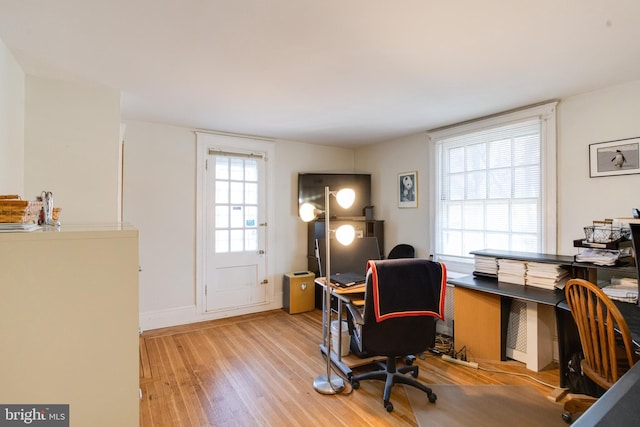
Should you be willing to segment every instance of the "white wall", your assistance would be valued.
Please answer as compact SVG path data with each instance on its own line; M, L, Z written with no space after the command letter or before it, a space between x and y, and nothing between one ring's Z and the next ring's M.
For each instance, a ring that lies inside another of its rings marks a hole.
M24 75L4 46L0 44L0 86L13 88L0 101L0 193L21 192L27 198L36 197L43 189L53 191L56 205L62 207L62 223L117 222L119 160L120 92L99 85L57 81ZM128 122L126 129L124 196L125 221L130 221L140 229L140 258L143 269L140 279L141 318L151 312L158 328L172 310L195 306L195 137L193 130L158 124ZM420 257L431 254L429 225L429 186L430 162L426 134L419 133L397 140L352 150L284 141L275 141L276 155L271 166L275 171L275 196L268 201L276 205L276 216L268 222L275 228L276 245L271 254L276 258L272 279L276 284L272 303L281 305L281 281L283 273L306 269L306 225L297 218L297 172L331 172L357 171L371 173L375 218L385 221L385 242L388 249L400 242L414 244ZM594 219L629 215L632 207L640 206L638 191L640 175L589 179L588 147L590 143L640 136L640 123L636 117L640 107L640 81L566 98L559 103L558 134L558 252L573 255L572 241L583 235L582 228ZM418 209L397 208L397 173L418 171ZM192 313L189 321L201 320L200 313ZM27 94L21 95L20 87L25 85ZM10 168L1 162L12 159ZM24 163L19 162L24 145Z
M583 226L591 225L592 220L620 217L630 217L632 207L640 207L640 175L631 175L593 178L589 178L589 144L627 138L640 137L640 80L566 98L559 103L558 156L558 253L572 255L576 253L572 240L584 237Z
M0 194L17 194L24 198L24 120L25 98L24 88L25 84L25 75L13 56L0 39Z
M299 172L355 172L368 173L373 171L367 168L354 168L354 150L286 141L277 141L276 146L276 192L277 196L275 202L277 207L275 220L276 234L276 251L277 255L276 270L278 287L281 291L282 275L288 272L297 271L303 271L307 269L307 224L301 221L298 215L298 194L297 181Z
M577 253L572 240L584 237L583 226L590 225L594 219L599 219L631 216L631 208L640 206L640 175L594 178L589 178L589 144L625 138L640 137L640 121L637 116L640 109L640 80L562 99L558 105L558 171L557 250L559 254L572 255ZM430 254L430 233L428 228L430 195L429 170L431 162L429 155L426 134L420 133L398 140L361 148L356 151L356 166L369 165L373 170L373 193L376 217L385 221L385 245L390 248L396 243L407 242L417 247L419 257ZM398 172L417 170L419 178L419 203L417 209L400 209L396 207L397 190L395 186Z
M139 231L140 240L139 244L141 271L139 286L140 294L140 312L146 312L193 305L195 293L193 284L195 280L194 258L195 254L195 164L196 154L194 133L188 129L137 122L127 122L124 138L124 165L123 218L125 222L133 224Z
M120 109L120 92L101 85L48 79L28 75L26 79L25 140L24 171L25 175L24 188L25 197L32 200L44 190L53 192L55 206L63 208L60 214L62 223L86 223L115 222L119 220L118 210L118 175L120 171L119 157Z
M142 330L209 319L229 314L203 314L196 310L196 235L196 138L194 130L166 125L132 121L126 123L124 150L124 220L136 226L140 232L140 261L142 268L140 279L140 317ZM288 272L306 269L306 225L297 217L297 173L316 171L353 171L353 151L339 148L318 146L287 141L275 141L275 156L267 162L275 173L275 188L267 191L275 196L267 201L275 206L275 217L268 219L269 227L274 227L276 248L268 249L268 256L274 257L274 271L270 272L275 288L270 304L262 309L282 307L282 276Z
M141 261L143 268L140 284L141 319L149 319L143 326L159 327L169 325L171 311L186 306L192 307L191 321L203 320L202 314L195 312L195 222L195 137L193 130L148 123L128 122L126 127L125 160L125 220L134 223L140 230ZM432 251L429 225L430 215L430 156L426 133L419 133L392 141L351 150L276 140L276 157L270 166L275 168L276 196L269 201L276 204L276 216L268 222L275 227L276 238L274 279L276 286L273 303L281 304L281 276L287 272L306 269L306 225L297 218L297 173L317 171L333 172L354 171L372 173L372 193L375 217L385 221L385 244L388 249L399 242L415 245L419 256L428 256ZM640 124L634 117L634 111L640 111L640 81L563 99L559 104L558 131L558 253L574 255L573 240L583 235L582 228L594 219L616 216L628 216L632 207L640 205L636 189L640 182L640 175L589 179L588 164L588 144L595 142L640 136ZM418 209L402 209L397 206L397 177L400 172L418 171ZM183 221L171 229L177 217ZM166 190L176 203L168 202Z
M385 221L385 248L387 252L395 245L401 243L407 243L415 246L418 257L428 257L432 252L430 245L429 216L430 199L429 178L429 167L430 163L426 132L408 136L400 139L358 149L356 153L356 167L361 168L369 167L372 177L372 203L374 207L374 215L376 219ZM418 208L398 208L398 174L410 171L417 171L418 181L417 191Z

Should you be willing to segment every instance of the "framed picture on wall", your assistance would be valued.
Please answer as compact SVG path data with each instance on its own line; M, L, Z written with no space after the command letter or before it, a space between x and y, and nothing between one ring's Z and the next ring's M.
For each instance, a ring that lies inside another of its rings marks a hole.
M418 182L417 171L413 171L411 172L405 172L398 174L398 206L401 208L416 208L418 201Z
M590 171L590 177L599 177L632 174L636 174L640 173L640 137L634 138L589 144Z

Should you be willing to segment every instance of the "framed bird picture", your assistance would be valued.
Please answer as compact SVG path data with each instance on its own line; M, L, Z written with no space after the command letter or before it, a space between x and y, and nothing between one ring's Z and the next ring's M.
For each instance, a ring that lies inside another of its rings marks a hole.
M620 175L635 174L640 173L640 137L589 144L590 171L590 177L599 177Z

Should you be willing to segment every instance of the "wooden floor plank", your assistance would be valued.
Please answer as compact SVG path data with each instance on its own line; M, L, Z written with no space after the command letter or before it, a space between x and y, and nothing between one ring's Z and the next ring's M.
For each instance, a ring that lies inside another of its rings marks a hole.
M139 351L140 361L140 378L145 378L143 379L151 378L152 374L150 365L148 357L148 354L146 346L146 340L140 339Z
M382 382L362 381L360 389L351 392L348 383L344 393L328 397L315 392L312 386L314 378L326 371L326 363L319 350L321 335L321 311L291 315L279 310L146 332L141 335L140 385L142 392L140 407L141 426L305 426L309 425L362 426L417 426L415 416L403 387L395 386L391 397L395 410L388 414L382 404ZM551 389L529 378L473 369L448 363L428 352L425 360L416 360L420 370L419 381L434 384L531 384L542 395L550 394ZM481 367L531 375L541 380L558 384L558 368L536 373L527 370L521 362L480 362Z

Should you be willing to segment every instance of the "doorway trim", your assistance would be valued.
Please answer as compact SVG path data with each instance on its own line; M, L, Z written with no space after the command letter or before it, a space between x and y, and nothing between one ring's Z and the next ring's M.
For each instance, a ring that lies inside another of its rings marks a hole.
M275 206L268 200L274 200L275 182L274 160L275 152L275 143L270 140L253 137L221 134L196 131L197 156L196 163L196 253L195 259L196 287L195 291L196 301L196 311L203 316L206 320L263 311L278 308L281 304L275 301L275 277L274 273L275 265L275 232L274 228L275 220ZM266 219L267 223L265 241L267 279L269 283L267 298L265 304L207 312L204 292L206 276L205 265L205 223L204 218L206 207L205 181L206 177L206 164L209 154L209 150L219 150L227 152L244 152L251 151L265 153L265 163Z

